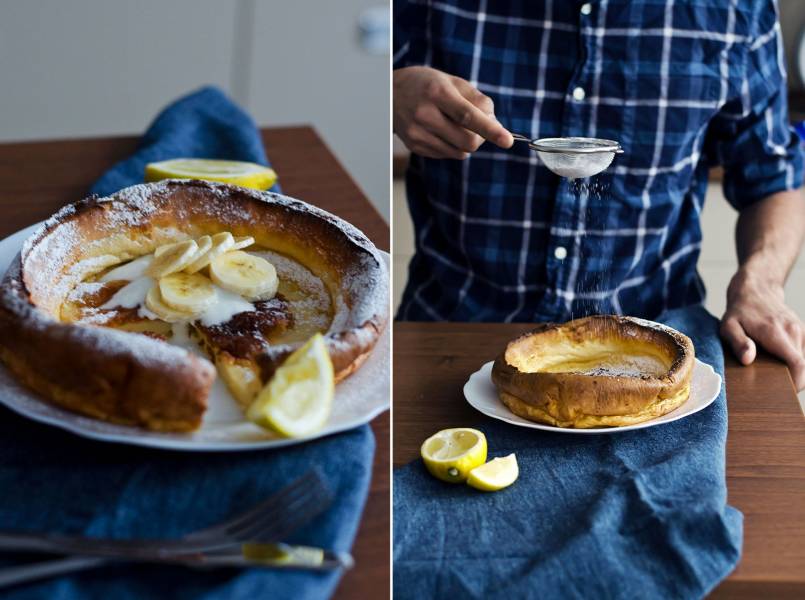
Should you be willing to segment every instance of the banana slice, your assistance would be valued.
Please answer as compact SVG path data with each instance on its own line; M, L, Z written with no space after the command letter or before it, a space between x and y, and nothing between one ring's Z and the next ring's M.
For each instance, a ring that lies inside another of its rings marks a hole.
M155 257L149 268L149 275L157 278L165 276L182 270L192 262L198 249L197 243L193 240L185 240L185 241L172 244Z
M145 303L147 308L162 320L171 323L192 319L193 314L174 310L168 306L163 302L158 284L152 287L148 292L146 296Z
M182 242L173 242L175 243L170 243L159 246L153 251L154 257L158 257L168 250L172 249L176 246Z
M278 285L278 280L275 267L263 258L240 251L232 251L215 258L210 264L210 274L213 282L226 289L239 294L250 300L266 300L272 298L276 293Z
M208 251L204 254L194 258L190 264L185 267L186 272L191 273L195 273L207 266L212 260L231 249L234 245L235 241L231 233L227 232L222 232L211 236L211 246Z
M213 245L212 239L210 235L205 235L195 240L198 246L197 254L194 257L193 262L194 262L204 256L209 252Z
M200 274L174 273L160 279L158 284L161 295L161 299L168 307L177 311L190 313L195 315L201 313L217 301L217 296L215 288L209 279Z
M234 238L234 244L231 250L238 250L249 247L255 243L254 237L248 236L246 237L240 237Z

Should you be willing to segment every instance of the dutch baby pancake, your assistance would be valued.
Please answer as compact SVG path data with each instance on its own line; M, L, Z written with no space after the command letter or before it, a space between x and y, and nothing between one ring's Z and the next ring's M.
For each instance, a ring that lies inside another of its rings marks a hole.
M240 405L246 408L284 359L317 332L323 334L338 382L357 370L372 350L387 320L388 274L381 254L361 232L337 217L305 203L275 194L211 182L169 180L130 187L108 198L91 197L62 208L26 241L0 286L0 357L17 379L49 401L73 411L107 421L163 431L192 431L200 426L216 371ZM202 347L210 361L187 351L188 343Z
M694 363L694 346L687 336L669 327L636 318L612 316L593 316L559 324L543 325L509 343L493 364L492 378L502 402L515 414L526 419L559 427L582 428L611 427L635 424L666 414L680 406L688 399Z

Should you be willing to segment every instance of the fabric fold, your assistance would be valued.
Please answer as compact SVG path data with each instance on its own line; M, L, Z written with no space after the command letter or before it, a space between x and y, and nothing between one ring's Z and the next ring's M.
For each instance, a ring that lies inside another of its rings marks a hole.
M308 443L272 450L216 453L164 451L87 440L23 418L5 408L0 408L0 489L4 491L0 507L0 530L64 533L113 538L175 537L227 519L256 505L315 466L335 498L329 509L285 541L349 552L357 532L370 485L375 444L373 433L368 425ZM138 599L249 600L260 597L315 600L331 597L342 573L319 573L255 569L199 571L172 566L126 565L107 567L2 591L3 597L12 600L35 599ZM258 129L248 115L216 88L204 88L171 104L155 119L133 156L117 164L92 187L93 194L109 195L122 188L142 182L146 162L181 157L202 157L252 161L268 165ZM3 565L13 562L0 554ZM30 560L53 558L37 555Z
M537 597L544 598L698 598L707 594L734 569L741 554L742 514L726 504L725 457L727 410L723 385L719 397L707 409L678 421L642 430L589 436L550 433L517 427L485 418L479 427L488 437L490 458L516 451L521 478L510 488L488 495L464 486L451 486L431 478L418 460L394 473L394 598L441 598L460 594L472 598ZM715 319L699 306L671 311L659 320L691 336L698 358L723 375L723 357Z
M90 188L90 193L107 196L125 187L144 182L144 168L148 163L177 158L204 158L246 161L270 166L262 142L259 130L250 116L216 87L207 86L180 98L169 105L156 117L142 137L134 154L113 166ZM270 191L281 193L280 184L275 184Z

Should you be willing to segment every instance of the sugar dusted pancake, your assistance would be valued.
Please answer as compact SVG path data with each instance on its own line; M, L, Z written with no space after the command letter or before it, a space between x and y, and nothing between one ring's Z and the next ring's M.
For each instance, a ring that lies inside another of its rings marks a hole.
M688 399L694 363L694 348L690 339L672 328L640 319L614 316L592 316L558 325L552 324L543 325L509 343L493 364L492 377L502 402L515 414L526 419L559 427L580 428L612 427L636 424L666 414L680 406Z
M18 379L55 404L101 419L166 431L187 431L199 427L215 372L213 364L174 344L177 337L189 337L204 349L238 401L245 406L287 355L314 333L322 332L339 380L356 371L371 351L387 319L388 274L381 256L365 236L344 221L304 203L281 196L226 185L195 181L168 181L131 187L109 198L90 198L63 208L27 241L0 286L0 356ZM278 282L267 298L241 296L226 287L239 279L212 282L214 263L190 274L188 242L200 253L202 238L220 236L227 231L238 240L254 238L249 247L236 250L258 265L270 264ZM170 245L179 270L157 276L148 271L159 261L173 264L174 257L158 259L150 255ZM174 304L196 289L209 294L202 304ZM204 311L196 313L183 312L189 305Z

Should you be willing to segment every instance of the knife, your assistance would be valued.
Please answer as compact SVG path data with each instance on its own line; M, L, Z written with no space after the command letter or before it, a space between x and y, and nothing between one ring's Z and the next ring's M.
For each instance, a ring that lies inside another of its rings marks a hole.
M151 553L129 548L84 550L82 556L71 556L60 559L0 568L0 587L15 585L83 570L109 562L125 562L171 564L200 569L207 569L225 567L326 571L338 569L351 569L354 565L354 560L350 554L308 546L279 543L246 542L228 551L196 552L185 554ZM6 543L1 549L31 551L32 548L13 548Z

